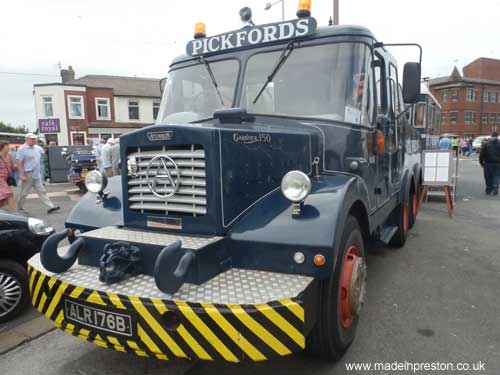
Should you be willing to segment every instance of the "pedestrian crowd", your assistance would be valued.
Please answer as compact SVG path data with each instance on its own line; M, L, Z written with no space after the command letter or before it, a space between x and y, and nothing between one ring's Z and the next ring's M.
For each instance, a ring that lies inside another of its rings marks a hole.
M48 148L57 145L53 141L43 147L37 144L38 137L34 134L28 133L25 138L25 143L17 149L13 148L7 141L0 141L0 208L6 207L13 212L18 211L25 214L24 206L28 195L34 189L40 200L47 208L47 213L51 213L60 209L49 197L45 188L45 182L49 174L48 153ZM100 171L110 177L120 175L119 165L120 153L120 148L118 140L112 138L102 139L95 148L97 155L97 165ZM18 186L18 199L14 199L14 190Z
M457 158L460 154L467 157L471 156L473 149L473 137L467 137L469 138L461 137L450 137L445 135L440 138L438 146L440 150L447 150L452 149Z

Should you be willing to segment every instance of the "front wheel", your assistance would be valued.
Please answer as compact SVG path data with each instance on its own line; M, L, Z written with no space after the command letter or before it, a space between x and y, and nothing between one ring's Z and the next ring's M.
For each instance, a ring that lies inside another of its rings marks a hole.
M367 273L366 268L364 242L358 222L355 217L349 216L346 222L339 246L336 252L337 256L336 265L330 278L319 283L319 298L317 310L317 322L307 338L307 351L314 356L327 360L335 360L339 359L354 339L362 306L365 298Z
M27 304L29 299L28 276L27 271L19 263L9 260L0 260L0 323L8 321L19 315Z

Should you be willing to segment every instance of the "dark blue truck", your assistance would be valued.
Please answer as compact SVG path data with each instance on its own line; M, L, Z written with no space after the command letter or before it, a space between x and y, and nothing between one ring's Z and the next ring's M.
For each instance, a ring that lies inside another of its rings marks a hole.
M157 124L120 136L121 176L108 180L98 171L89 172L85 181L89 191L69 214L64 231L52 235L29 264L33 305L64 331L103 347L162 359L181 358L238 362L245 360L260 361L306 349L312 355L331 360L339 358L353 341L366 292L366 247L375 240L402 247L417 215L417 200L422 180L419 135L410 124L407 110L420 95L420 63L407 63L400 75L395 60L367 28L355 26L318 26L307 9L302 9L295 20L265 25L249 25L229 33L206 37L203 25L197 24L195 39L187 44L186 54L175 59L170 67ZM58 243L67 237L71 245L58 249Z

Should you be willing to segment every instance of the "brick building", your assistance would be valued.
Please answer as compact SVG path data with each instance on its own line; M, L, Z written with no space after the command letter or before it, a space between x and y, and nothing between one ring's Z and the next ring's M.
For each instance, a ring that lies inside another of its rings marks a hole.
M44 135L46 142L54 141L59 145L69 145L86 144L91 139L95 144L101 138L116 137L128 131L154 123L158 114L160 102L160 80L156 79L102 75L87 75L76 79L74 71L71 66L67 69L61 70L61 83L35 84L34 89L35 110L37 119L39 132Z
M455 66L450 76L437 78L429 80L429 88L442 107L442 122L441 132L471 136L486 135L500 128L500 60L485 58L479 58L464 67L462 76Z

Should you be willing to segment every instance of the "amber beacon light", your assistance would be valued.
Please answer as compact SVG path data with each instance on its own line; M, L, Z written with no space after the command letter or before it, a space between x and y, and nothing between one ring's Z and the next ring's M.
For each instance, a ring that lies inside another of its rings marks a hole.
M311 0L299 0L298 8L296 13L298 18L310 17L311 15Z
M202 38L206 37L206 27L204 23L200 22L195 24L194 33L194 37L195 39Z

